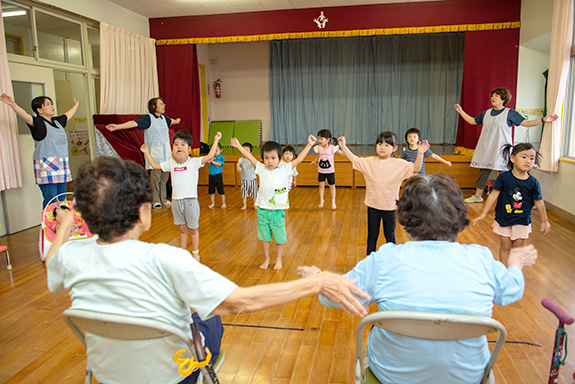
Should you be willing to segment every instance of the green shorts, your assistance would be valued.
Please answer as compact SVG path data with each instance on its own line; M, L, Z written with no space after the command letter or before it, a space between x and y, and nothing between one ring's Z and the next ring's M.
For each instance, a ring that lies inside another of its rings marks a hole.
M284 244L287 240L287 235L285 227L285 210L270 210L258 208L257 210L258 224L258 239L264 242L269 242L273 239L276 244Z

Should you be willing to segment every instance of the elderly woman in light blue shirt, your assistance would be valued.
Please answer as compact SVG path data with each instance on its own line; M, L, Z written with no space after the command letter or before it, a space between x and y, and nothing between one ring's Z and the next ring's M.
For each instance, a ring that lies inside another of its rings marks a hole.
M453 178L442 174L427 175L409 178L398 202L398 217L411 241L400 245L389 243L384 245L360 262L344 276L357 280L357 285L372 297L363 304L377 303L379 311L390 310L407 310L471 314L491 317L493 304L506 305L520 300L523 295L525 283L521 268L534 264L537 254L533 247L517 248L510 260L508 268L494 258L489 249L482 246L457 243L457 235L469 224L466 207L460 190ZM391 333L375 326L369 334L367 353L370 368L381 383L429 383L431 378L436 383L478 383L489 358L489 351L486 337L449 341L439 341L416 339ZM300 267L297 272L302 276L320 272L317 267ZM330 301L320 295L320 301L326 306L335 307Z

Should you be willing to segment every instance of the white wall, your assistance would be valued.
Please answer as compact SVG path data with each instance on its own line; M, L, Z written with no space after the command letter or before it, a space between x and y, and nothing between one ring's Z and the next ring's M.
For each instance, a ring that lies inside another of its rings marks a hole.
M549 53L520 46L519 51L518 80L516 96L516 109L522 110L544 109L544 95L545 79L542 73L549 68ZM520 126L515 128L514 142L532 142L538 149L541 138L541 132L542 124L535 127L529 128ZM529 119L540 119L542 115L529 115Z
M47 3L54 6L95 20L120 27L127 30L149 37L149 23L148 18L121 7L106 0L48 0Z
M207 81L210 86L209 105L208 111L210 120L262 120L262 138L265 142L269 137L271 119L269 97L269 42L255 42L251 43L240 43L210 44L208 47L206 69ZM213 82L219 78L221 80L222 98L216 99L213 90ZM201 60L206 60L205 51Z
M553 6L554 0L522 0L520 41L517 98L517 109L543 108L542 96L544 91L544 84L542 79L541 72L548 68L549 58L549 46ZM532 174L540 181L544 200L575 216L575 196L572 191L575 190L575 165L561 161L558 173L546 173L534 170ZM536 133L531 131L532 139Z

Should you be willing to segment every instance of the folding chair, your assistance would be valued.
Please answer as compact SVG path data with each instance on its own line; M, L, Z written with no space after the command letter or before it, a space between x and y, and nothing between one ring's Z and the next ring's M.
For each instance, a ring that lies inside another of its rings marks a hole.
M179 329L170 324L155 320L86 310L72 309L66 309L62 315L65 322L86 347L85 331L103 337L122 340L142 340L168 337L172 335L177 337L185 343L187 349L196 361L205 361L205 353L197 326L192 328L193 337L190 337ZM202 382L202 376L207 384L219 384L214 368L211 364L200 368L200 375L197 382ZM85 384L91 384L92 378L92 371L87 364L86 369ZM214 365L219 367L225 358L222 350ZM174 364L174 368L178 367Z
M363 333L366 325L372 324L393 333L415 338L434 340L451 340L473 338L493 333L498 331L498 337L485 370L480 384L495 384L492 369L506 340L506 331L502 324L491 318L474 315L437 313L410 311L384 311L371 314L362 319L358 325L356 337L356 363L355 384L363 384L380 383L363 360ZM431 377L429 382L434 382Z

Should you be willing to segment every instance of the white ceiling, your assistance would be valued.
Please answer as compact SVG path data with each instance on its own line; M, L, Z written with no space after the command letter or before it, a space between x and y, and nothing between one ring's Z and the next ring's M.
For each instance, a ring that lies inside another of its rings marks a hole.
M109 1L134 12L149 18L162 17L171 17L197 15L204 15L281 10L308 8L315 8L343 6L370 5L377 4L400 3L428 1L442 1L439 0L323 0L109 0Z

